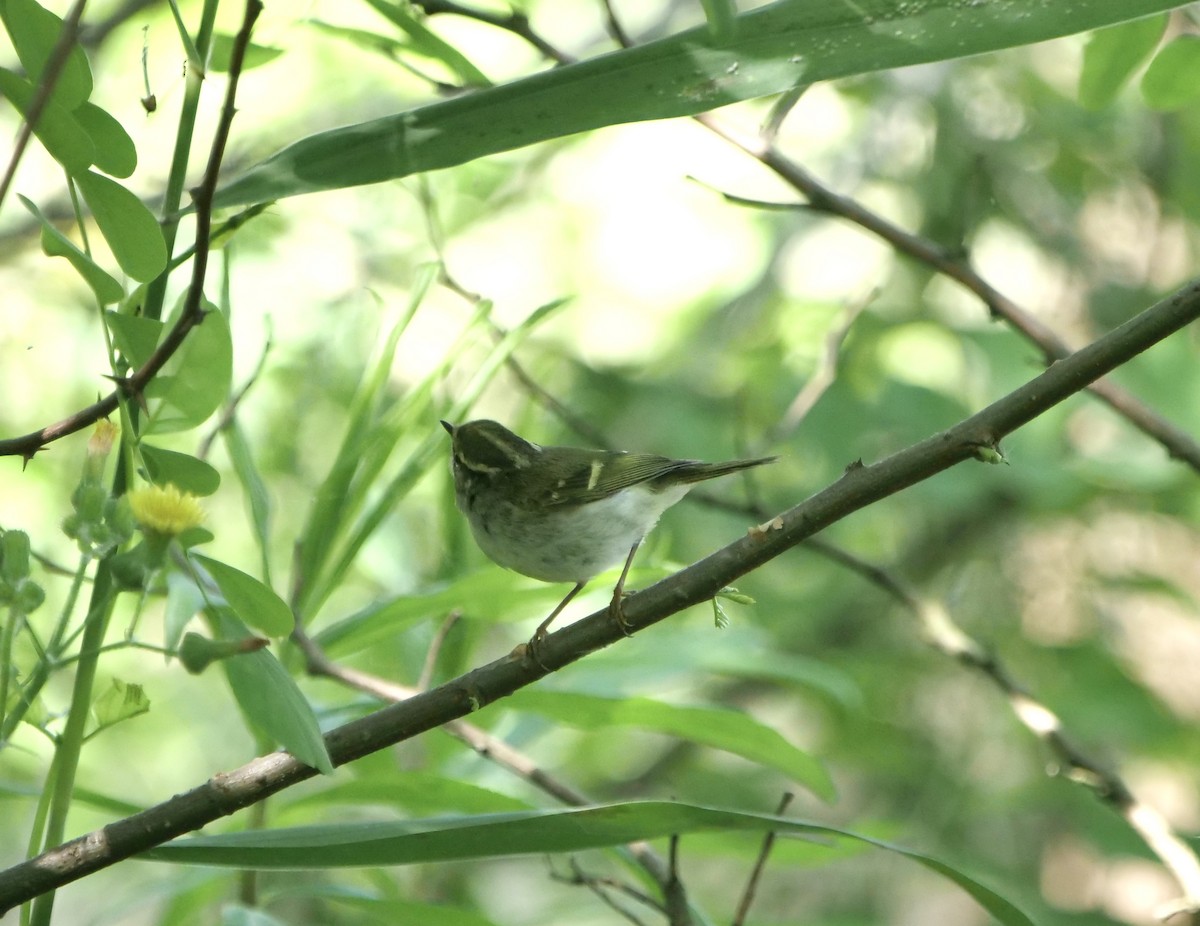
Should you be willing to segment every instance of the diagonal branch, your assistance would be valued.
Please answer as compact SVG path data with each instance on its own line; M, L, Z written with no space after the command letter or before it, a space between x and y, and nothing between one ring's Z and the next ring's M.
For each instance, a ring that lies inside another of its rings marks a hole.
M330 731L324 739L334 764L339 766L463 717L542 678L552 669L561 668L624 638L625 632L644 629L692 605L706 601L745 574L774 559L821 530L856 511L995 447L1002 438L1200 316L1200 280L1196 280L1085 348L1051 365L1046 371L983 410L944 431L872 465L852 464L837 482L719 551L629 598L623 607L627 628L618 627L605 608L545 638L537 662L510 654L453 680ZM318 773L288 754L279 751L217 776L187 792L0 872L0 916L13 906L235 812Z
M1001 318L1040 349L1047 365L1070 355L1071 349L1054 331L983 279L963 257L951 253L925 238L902 229L851 198L831 191L798 164L782 154L765 139L740 132L709 115L699 115L695 120L763 164L805 197L807 201L803 207L847 220L882 239L899 252L915 259L959 283L983 302L993 317ZM1109 381L1098 381L1089 385L1089 390L1145 434L1162 445L1171 457L1181 460L1200 473L1200 444L1184 430L1167 421L1123 388Z

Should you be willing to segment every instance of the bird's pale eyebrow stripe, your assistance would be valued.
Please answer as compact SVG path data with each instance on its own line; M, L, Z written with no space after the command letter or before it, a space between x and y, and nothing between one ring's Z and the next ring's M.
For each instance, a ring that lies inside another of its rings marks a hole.
M597 460L591 464L591 467L588 482L586 487L588 491L594 489L598 482L604 465L601 461Z

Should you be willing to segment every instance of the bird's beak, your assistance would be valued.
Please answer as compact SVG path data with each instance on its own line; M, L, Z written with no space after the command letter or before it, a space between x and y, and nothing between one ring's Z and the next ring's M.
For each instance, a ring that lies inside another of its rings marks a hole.
M440 420L440 423L447 432L453 437L455 430L455 426L444 420Z

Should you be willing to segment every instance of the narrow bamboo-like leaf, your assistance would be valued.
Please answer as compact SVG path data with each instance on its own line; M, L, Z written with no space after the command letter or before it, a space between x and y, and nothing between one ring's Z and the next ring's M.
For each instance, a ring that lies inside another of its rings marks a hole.
M135 195L112 179L88 170L73 175L105 239L122 269L135 280L147 282L155 278L167 264L167 252L161 230L155 217Z
M368 122L327 131L298 141L258 165L216 194L220 207L272 200L296 194L374 183L462 163L494 153L613 124L692 115L734 102L791 90L794 86L866 72L968 55L1035 42L1137 18L1178 6L1178 0L1077 0L1071 4L1002 0L968 4L958 0L860 0L838 4L825 0L778 0L737 16L730 41L715 42L707 26Z
M261 869L293 869L383 866L532 854L563 853L706 831L736 830L849 839L904 856L959 885L1004 926L1034 926L1030 919L1009 901L959 869L933 857L843 829L786 818L669 802L631 802L555 811L536 811L378 823L361 823L267 831L257 830L218 836L200 836L177 840L142 853L139 858L177 863Z
M225 33L216 33L213 37L210 52L208 69L209 73L228 73L234 44L234 37ZM282 49L250 43L247 47L243 64L243 70L249 70L266 64L283 54Z
M270 583L270 526L272 509L270 494L254 460L252 452L237 419L233 418L222 430L227 450L250 507L257 542L262 562L264 580Z
M173 483L182 490L198 496L209 496L216 492L220 484L220 473L207 462L188 454L156 447L143 443L139 449L151 480L157 484Z
M290 608L274 591L253 577L229 565L194 552L190 557L205 568L220 589L226 602L243 622L269 636L278 637L287 636L294 628L295 622Z
M416 51L441 62L466 85L480 87L490 86L491 82L470 60L453 46L434 33L410 12L411 7L404 3L390 2L386 0L366 0L369 5L408 35Z
M5 0L0 6L0 18L9 34L22 65L32 82L40 80L46 63L59 39L63 26L62 19L33 0ZM85 54L78 42L73 42L56 80L52 100L68 111L74 109L89 98L92 87L92 76Z
M1168 18L1165 13L1097 31L1089 40L1085 48L1079 84L1079 102L1086 108L1097 110L1110 105L1136 68L1148 58L1160 40L1167 26Z
M333 767L316 719L311 707L291 676L267 648L221 660L221 664L240 707L253 724L268 736L278 742L298 759L325 774L332 774ZM223 638L240 639L247 635L240 621L221 608L217 608L217 623Z
M161 400L161 405L154 408L148 428L150 433L165 433L191 429L202 423L225 402L229 395L232 379L232 341L227 317L210 304L206 304L204 319L188 335L183 345L167 367L167 372L153 379L145 390L146 397Z
M85 172L95 159L95 146L89 135L69 111L50 99L45 105L34 128L34 134L54 159L73 175ZM23 116L27 115L36 91L32 83L7 69L0 67L0 97L6 98Z
M163 329L163 322L138 315L109 311L104 315L115 345L127 362L134 367L140 367L149 359L157 345Z
M1180 108L1200 98L1200 36L1186 34L1178 36L1160 50L1148 67L1141 83L1143 96L1150 107L1161 110L1171 110Z
M137 165L137 152L133 141L120 123L105 110L90 102L86 102L73 111L73 115L92 140L95 148L95 167L115 177L125 178L131 176Z
M447 812L461 813L487 813L529 809L529 803L471 783L434 774L407 769L403 775L391 776L385 780L365 779L337 783L314 793L307 793L287 803L287 810L348 804L385 806L404 809L413 815Z
M84 252L53 226L32 201L18 194L21 201L38 220L41 225L41 241L43 252L49 256L58 256L66 258L93 291L99 303L104 305L120 301L124 295L124 291L119 282L100 267Z
M624 726L656 731L722 750L783 772L828 802L836 795L830 775L817 759L788 742L775 730L762 724L747 714L718 708L679 706L644 698L608 698L571 692L524 689L505 699L497 709L530 710L577 728L596 730Z

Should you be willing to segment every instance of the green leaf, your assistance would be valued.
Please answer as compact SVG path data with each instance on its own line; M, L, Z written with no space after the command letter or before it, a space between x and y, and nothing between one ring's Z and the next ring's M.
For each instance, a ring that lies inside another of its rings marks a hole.
M44 106L33 132L52 157L73 176L86 171L95 158L95 147L89 135L71 113L52 100ZM0 95L6 98L22 115L26 115L35 93L33 85L27 80L4 68L0 68Z
M366 779L338 783L314 793L307 793L288 803L287 810L293 810L317 806L358 805L372 805L403 808L411 814L430 814L444 812L469 813L485 813L529 809L529 803L477 785L435 774L408 769L402 775L390 776L386 780Z
M1069 4L1000 0L965 5L961 0L860 0L854 3L831 3L826 0L778 0L737 16L730 42L714 44L707 26L361 124L334 129L298 141L264 161L217 193L217 206L224 207L379 182L464 163L480 157L613 124L694 115L737 101L788 91L799 84L973 54L1040 41L1156 13L1179 5L1175 0L1082 0Z
M220 473L206 462L188 454L155 447L142 443L139 449L151 481L159 485L173 483L182 490L198 496L209 496L216 492L220 484Z
M114 678L107 689L94 699L92 706L92 713L97 723L96 728L88 736L94 736L103 730L116 724L149 711L150 702L141 684L127 683Z
M138 315L109 311L105 313L105 319L113 338L114 344L128 363L135 368L143 365L153 353L156 348L164 326L162 321Z
M88 101L73 111L73 115L92 140L95 148L95 166L109 175L123 178L131 176L137 165L137 152L133 141L120 123L106 111Z
M147 282L157 277L166 265L167 257L165 242L158 223L152 214L135 195L115 181L89 170L73 175L103 235L121 268L136 281Z
M40 79L46 63L59 39L63 26L63 20L33 0L5 0L0 6L0 16L16 50L18 57L30 80L35 82ZM87 100L92 90L92 75L82 48L77 41L72 43L66 59L56 79L52 100L67 110L73 110Z
M21 202L36 217L41 225L41 243L43 251L47 256L58 256L66 258L93 291L99 303L103 305L120 301L124 295L124 290L119 282L96 264L91 258L64 235L44 216L34 203L18 193Z
M1160 40L1168 22L1167 14L1160 14L1098 31L1093 34L1085 48L1079 84L1079 100L1081 105L1089 109L1098 110L1111 104L1132 73L1147 59Z
M414 50L432 59L439 61L463 83L469 86L483 87L490 86L491 82L469 59L427 27L409 11L408 4L388 2L384 0L366 0L370 6L404 32L410 39Z
M333 767L316 719L311 707L291 676L268 649L259 650L220 661L233 692L242 710L252 723L273 740L278 742L299 760L325 774L332 774ZM224 639L240 639L246 636L245 627L225 609L217 608L219 630Z
M827 801L834 799L835 789L827 771L817 759L789 743L776 731L744 713L715 708L678 706L643 698L608 698L565 691L523 689L490 710L506 709L529 710L582 729L601 730L617 726L626 726L655 731L716 748L779 770Z
M1177 37L1160 50L1148 67L1141 83L1141 89L1147 105L1157 110L1170 110L1182 108L1200 98L1200 36L1185 34Z
M234 37L226 33L213 34L208 67L209 73L228 73L234 45ZM283 54L283 49L250 43L247 48L243 64L243 72L266 64Z
M291 633L295 626L295 621L290 608L274 591L253 577L229 565L194 552L190 558L205 568L219 588L227 604L247 625L273 637L281 637Z
M960 886L1004 926L1034 926L1032 921L1009 901L957 868L932 857L846 830L794 819L732 811L692 804L646 801L557 810L308 827L271 831L255 830L218 836L198 836L174 841L142 853L138 858L182 864L212 865L256 869L297 869L383 866L533 854L564 853L707 831L733 830L849 839L904 856Z
M289 926L286 922L261 909L254 907L249 907L238 904L227 904L221 907L221 915L220 926Z
M161 400L162 404L154 409L148 427L149 433L165 433L192 429L202 423L219 408L229 395L232 379L232 340L226 316L208 303L203 320L189 332L183 345L162 373L149 383L145 391L146 397Z
M197 613L201 611L207 603L203 593L191 576L172 568L166 575L167 593L164 615L164 644L169 650L177 648L187 625Z
M250 506L255 535L263 565L264 580L270 581L269 554L270 542L271 498L265 483L257 467L245 436L237 419L233 417L222 430L228 455Z

